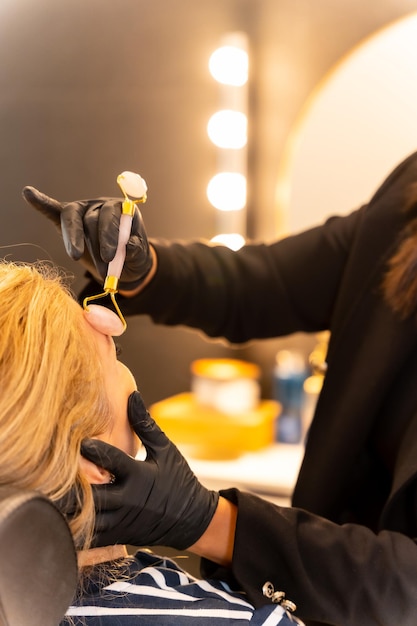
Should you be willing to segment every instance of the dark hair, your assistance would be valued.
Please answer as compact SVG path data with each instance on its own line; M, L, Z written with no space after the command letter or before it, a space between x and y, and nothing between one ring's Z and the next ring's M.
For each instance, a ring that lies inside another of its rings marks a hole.
M401 234L399 244L388 263L388 268L382 283L384 298L393 311L397 313L403 320L417 313L417 190L417 183L413 183L407 187L407 197L404 209L413 216Z

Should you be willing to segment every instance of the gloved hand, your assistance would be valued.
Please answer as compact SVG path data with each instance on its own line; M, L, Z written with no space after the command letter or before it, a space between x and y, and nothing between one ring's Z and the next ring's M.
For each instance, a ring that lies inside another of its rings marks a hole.
M198 540L208 527L217 507L219 495L201 485L176 447L161 430L145 408L140 393L135 390L128 399L128 415L130 423L146 448L147 458L143 461L133 459L115 447L97 440L86 440L81 447L83 456L116 476L113 484L93 486L96 509L96 538L93 545L100 546L121 543L139 546L154 545L163 545L179 549L186 549Z
M99 282L103 282L107 274L108 263L114 258L117 248L122 199L101 198L63 203L49 197L32 187L28 186L23 189L23 196L27 202L53 222L61 233L67 253L74 260L80 260L84 266ZM142 216L136 205L132 223L131 235L126 248L126 259L118 287L123 290L132 290L141 284L152 267L153 261Z

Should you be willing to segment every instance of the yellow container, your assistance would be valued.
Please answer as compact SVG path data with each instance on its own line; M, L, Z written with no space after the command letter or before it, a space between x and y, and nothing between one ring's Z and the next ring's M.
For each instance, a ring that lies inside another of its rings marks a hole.
M274 429L275 421L280 409L280 404L272 400L260 401L255 409L237 414L227 414L211 407L200 404L192 393L184 392L153 404L149 409L152 416L172 441L184 449L185 453L196 458L214 460L235 458L246 452L255 451L272 444L274 440Z

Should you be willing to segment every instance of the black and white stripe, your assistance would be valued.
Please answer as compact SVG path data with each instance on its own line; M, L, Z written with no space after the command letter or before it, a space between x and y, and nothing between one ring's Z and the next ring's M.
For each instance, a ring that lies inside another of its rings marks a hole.
M199 580L185 572L172 560L142 551L138 551L135 556L113 564L106 571L102 565L95 568L71 607L67 611L67 617L61 625L73 624L77 626L242 626L249 624L256 626L295 626L280 605L269 605L256 609L246 601L244 594L231 591L224 582Z

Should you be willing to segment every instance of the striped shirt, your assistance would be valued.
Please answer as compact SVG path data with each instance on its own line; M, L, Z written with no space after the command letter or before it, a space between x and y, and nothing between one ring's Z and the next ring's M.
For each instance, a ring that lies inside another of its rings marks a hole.
M76 626L183 626L243 626L249 624L253 626L294 626L294 623L281 606L270 604L257 609L247 602L243 593L231 591L227 584L217 581L208 581L195 578L180 568L175 561L140 550L135 555L122 560L95 566L83 582L82 589L70 607L61 626L72 624Z

